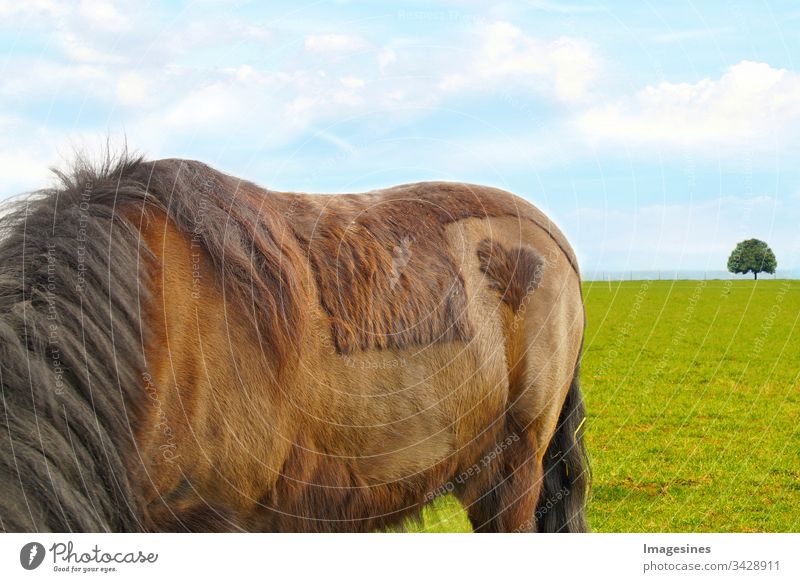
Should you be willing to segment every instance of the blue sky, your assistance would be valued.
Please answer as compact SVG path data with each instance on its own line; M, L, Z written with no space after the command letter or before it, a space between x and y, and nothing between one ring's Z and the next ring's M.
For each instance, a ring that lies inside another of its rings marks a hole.
M793 2L591 2L445 0L437 2L374 1L117 3L104 0L74 2L0 0L0 199L43 186L49 180L47 168L69 158L74 147L96 152L108 136L152 157L191 157L275 189L339 192L356 191L416 180L443 179L491 184L516 192L549 213L573 241L585 271L644 269L722 269L735 242L755 236L770 242L783 269L800 269L800 6Z

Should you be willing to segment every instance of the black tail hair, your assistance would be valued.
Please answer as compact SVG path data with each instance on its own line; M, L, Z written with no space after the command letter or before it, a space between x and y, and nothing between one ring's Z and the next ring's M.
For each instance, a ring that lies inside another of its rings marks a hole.
M562 532L576 533L589 531L585 513L586 504L591 478L589 461L583 440L585 417L584 403L579 384L579 362L575 368L573 378L560 414L557 428L543 459L544 481L536 513L537 531L549 533Z
M137 285L138 233L119 213L119 204L145 198L145 186L129 177L141 159L125 155L107 158L98 168L77 160L70 172L58 173L60 185L31 195L0 217L0 489L0 531L140 531L146 528L140 497L132 475L136 452L131 428L144 406L140 393L144 339L138 316L140 294L147 286Z

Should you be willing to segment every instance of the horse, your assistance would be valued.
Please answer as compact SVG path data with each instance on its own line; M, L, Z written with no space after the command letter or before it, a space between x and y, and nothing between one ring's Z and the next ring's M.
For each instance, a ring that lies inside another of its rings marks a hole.
M159 531L346 532L392 531L441 494L452 494L462 503L475 532L586 532L585 508L591 474L583 440L585 413L578 377L585 321L576 256L560 230L529 202L501 189L450 182L423 182L356 194L326 195L271 191L190 160L148 160L125 152L91 163L80 157L50 186L17 203L0 218L0 381L2 385L0 526L4 531L143 532Z

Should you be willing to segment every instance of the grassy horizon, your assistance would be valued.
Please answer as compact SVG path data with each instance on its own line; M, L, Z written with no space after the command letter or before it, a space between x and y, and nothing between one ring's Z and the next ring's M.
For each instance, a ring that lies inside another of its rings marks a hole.
M800 532L800 291L800 280L586 281L584 293L588 321L582 370L582 383L587 405L587 444L592 459L593 485L588 507L591 529L598 532ZM421 523L408 522L407 531L471 531L465 512L453 497L443 497L425 509Z

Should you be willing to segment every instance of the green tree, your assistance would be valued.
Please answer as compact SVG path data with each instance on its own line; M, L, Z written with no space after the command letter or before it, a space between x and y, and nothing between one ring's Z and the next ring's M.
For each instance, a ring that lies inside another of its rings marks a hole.
M735 273L744 274L750 272L754 273L754 279L757 279L758 273L763 272L774 274L777 267L777 263L775 255L768 245L763 241L756 239L748 239L737 244L730 256L728 260L727 267L730 272Z

